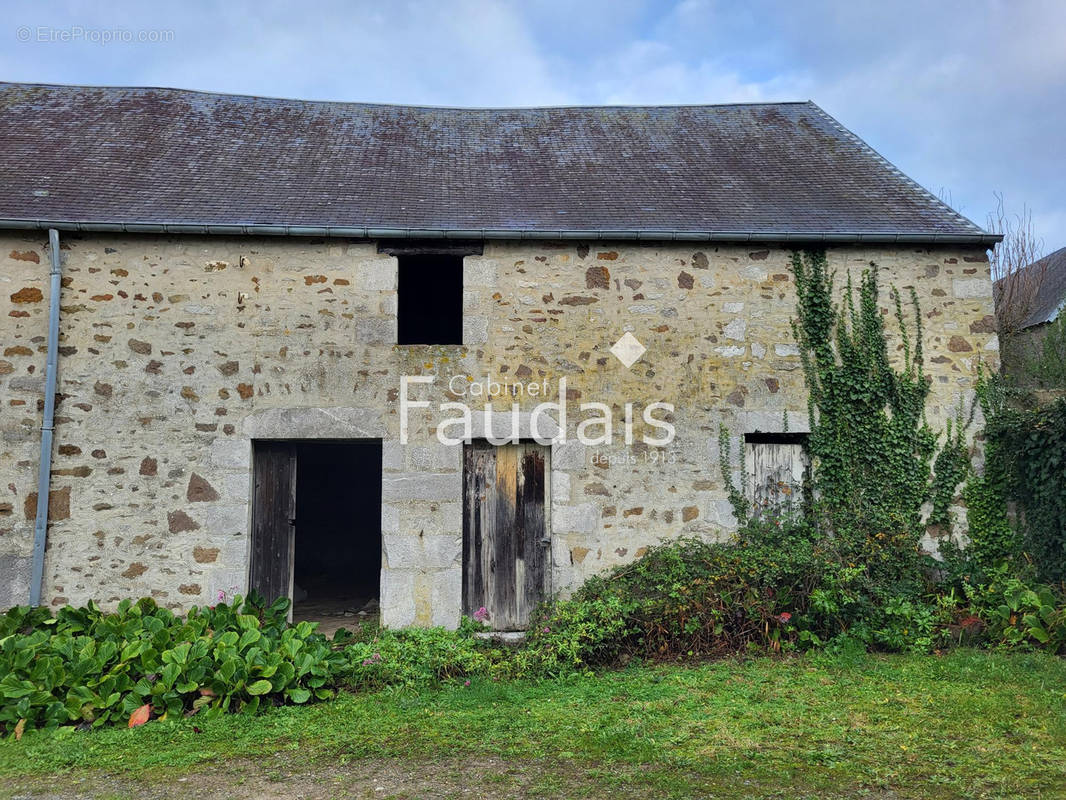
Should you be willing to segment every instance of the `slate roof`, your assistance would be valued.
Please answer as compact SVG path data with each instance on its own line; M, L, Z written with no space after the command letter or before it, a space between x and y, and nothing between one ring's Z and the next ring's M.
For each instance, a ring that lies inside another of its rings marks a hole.
M1028 314L1020 325L1020 330L1056 320L1066 304L1066 246L1023 268L1026 271L1042 272L1035 295L1029 305ZM995 282L994 289L997 300L1003 290L1004 282L1013 278L1003 278Z
M918 186L812 102L666 107L577 107L506 109L461 109L286 100L150 88L104 88L0 83L0 226L229 232L330 233L341 235L695 239L991 241L992 237Z

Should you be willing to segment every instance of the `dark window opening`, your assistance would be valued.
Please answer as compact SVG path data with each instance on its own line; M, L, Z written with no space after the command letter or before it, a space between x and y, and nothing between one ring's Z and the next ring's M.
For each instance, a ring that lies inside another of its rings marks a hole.
M803 432L763 432L757 431L750 433L745 433L744 438L746 444L788 444L806 446L810 434Z
M398 255L398 345L439 345L462 344L463 294L463 256L443 254Z
M309 619L319 622L321 632L330 633L338 627L352 628L378 614L380 576L382 560L381 511L382 445L380 439L338 442L295 442L297 464L293 580L293 620Z

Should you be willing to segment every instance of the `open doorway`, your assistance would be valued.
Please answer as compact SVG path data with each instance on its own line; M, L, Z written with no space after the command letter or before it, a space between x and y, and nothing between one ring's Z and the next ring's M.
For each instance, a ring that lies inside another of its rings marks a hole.
M287 595L293 600L293 621L310 620L320 623L320 631L330 636L338 627L351 627L377 617L381 562L381 469L382 445L380 440L257 442L255 449L255 484L250 585L270 600Z

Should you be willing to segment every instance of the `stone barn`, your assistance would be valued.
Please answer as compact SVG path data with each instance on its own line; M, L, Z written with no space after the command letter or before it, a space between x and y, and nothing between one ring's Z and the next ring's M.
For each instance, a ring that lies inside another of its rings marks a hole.
M673 536L727 537L735 522L719 466L719 426L729 430L734 478L747 471L753 502L783 483L802 483L807 396L790 324L795 298L789 261L796 248L823 247L840 281L876 262L884 284L915 288L920 298L934 428L971 397L978 362L996 363L997 349L986 249L996 240L929 194L811 102L675 107L456 109L281 100L168 90L3 84L0 123L1 320L0 604L115 604L124 597L150 596L177 611L251 589L294 598L296 615L380 610L384 625L454 625L483 606L497 630L522 629L534 604Z

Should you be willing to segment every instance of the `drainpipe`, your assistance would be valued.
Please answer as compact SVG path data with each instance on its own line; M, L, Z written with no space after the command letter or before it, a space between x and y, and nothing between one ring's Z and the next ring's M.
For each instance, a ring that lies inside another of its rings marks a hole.
M49 323L44 407L41 437L37 503L32 560L32 575L29 590L29 602L32 607L40 606L47 535L55 399L57 380L59 321L60 308L61 274L59 235L57 229L51 228L49 232L49 245L51 257Z

